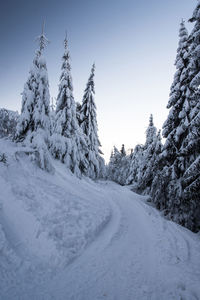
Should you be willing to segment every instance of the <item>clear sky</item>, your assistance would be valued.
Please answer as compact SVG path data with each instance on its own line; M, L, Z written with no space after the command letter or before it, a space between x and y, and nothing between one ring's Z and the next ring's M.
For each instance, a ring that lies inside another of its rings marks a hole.
M191 16L197 2L196 0L79 0L8 0L1 1L0 18L0 107L21 111L21 93L28 74L36 47L35 38L41 33L41 24L45 19L46 27L46 35L51 42L45 51L49 76L51 97L57 96L65 29L68 33L70 50L72 62L72 72L75 100L81 102L84 88L88 78L92 64L95 60L96 66L96 78L95 76L97 113L99 128L99 134L105 156L107 160L114 144L120 148L123 142L127 149L132 148L138 143L143 143L150 113L154 115L155 125L160 129L165 120L168 112L166 108L170 87L175 70L174 63L178 41L178 35L179 25L182 18L186 20ZM186 26L191 30L191 25L186 22Z

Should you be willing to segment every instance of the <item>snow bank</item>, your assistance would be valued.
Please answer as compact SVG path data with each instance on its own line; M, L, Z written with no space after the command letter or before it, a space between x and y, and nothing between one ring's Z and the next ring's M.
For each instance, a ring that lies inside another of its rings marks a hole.
M5 153L6 161L0 163L0 249L1 253L0 266L0 275L1 281L0 294L9 283L4 275L14 271L15 276L25 268L26 270L43 266L50 269L68 264L76 257L81 254L86 247L109 220L110 214L110 208L106 200L106 194L99 190L98 185L87 179L78 179L67 170L63 164L53 161L55 170L55 174L50 174L38 168L37 166L26 153L26 149L17 146L9 141L0 138L0 154Z

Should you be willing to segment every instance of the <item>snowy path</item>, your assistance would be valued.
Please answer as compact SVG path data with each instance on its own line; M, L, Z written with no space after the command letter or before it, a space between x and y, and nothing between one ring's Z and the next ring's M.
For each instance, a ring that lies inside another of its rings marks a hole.
M101 299L114 300L200 300L200 236L164 219L158 211L144 202L145 198L135 194L126 188L111 182L103 182L95 183L87 179L80 180L69 173L61 163L54 162L56 174L49 174L39 169L22 152L16 160L16 151L20 150L13 144L0 140L1 151L6 151L8 158L8 165L0 164L0 300L97 300Z
M200 299L200 244L198 236L194 235L171 222L165 220L152 208L143 203L138 196L126 189L111 183L101 187L105 189L112 209L112 217L110 221L92 244L87 248L83 254L61 272L43 285L34 299L46 299L95 300L99 299L120 300L143 300L147 299L158 300L166 299L185 300Z

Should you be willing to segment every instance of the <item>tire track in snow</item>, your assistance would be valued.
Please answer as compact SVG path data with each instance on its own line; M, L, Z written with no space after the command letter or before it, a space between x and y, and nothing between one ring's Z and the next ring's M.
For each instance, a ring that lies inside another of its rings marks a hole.
M62 268L54 268L54 274L46 269L36 270L27 281L27 285L23 287L22 300L27 299L48 300L52 299L61 300L155 300L193 300L200 299L200 290L199 286L200 278L198 271L200 267L199 241L189 238L189 232L184 230L179 226L162 218L158 211L142 202L142 197L137 195L125 188L112 183L105 183L86 183L86 191L91 185L96 196L107 199L112 211L111 218L104 228L96 236L92 243L85 248L81 255L72 261L72 263ZM37 272L41 273L42 282L33 278L39 274Z
M162 267L158 272L158 278L163 278L163 269L170 274L169 278L166 280L167 284L163 284L164 288L162 289L163 297L162 299L168 299L164 295L167 294L167 290L169 290L170 299L191 300L195 299L200 300L200 254L199 250L200 242L195 234L171 221L169 221L162 217L160 212L151 206L141 201L142 197L141 200L137 199L146 211L151 217L149 220L154 226L156 240L155 249L157 254L158 260Z
M58 275L55 276L50 283L46 281L46 287L42 298L36 299L48 299L65 300L67 294L67 300L96 300L100 299L119 300L192 300L199 299L200 292L197 287L197 283L193 285L194 277L187 272L187 268L190 267L190 244L185 236L181 234L182 230L177 229L177 225L162 218L159 212L153 208L141 202L141 197L117 185L111 183L104 186L104 192L107 196L109 202L112 209L112 216L110 221L103 230L89 246L80 257ZM182 263L173 262L175 255L182 256Z

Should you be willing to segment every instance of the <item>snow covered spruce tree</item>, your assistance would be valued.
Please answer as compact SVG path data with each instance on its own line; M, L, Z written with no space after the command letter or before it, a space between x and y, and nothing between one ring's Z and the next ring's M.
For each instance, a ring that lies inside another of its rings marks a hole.
M16 132L16 128L19 116L18 112L11 111L3 108L1 109L0 110L0 138L7 137L12 138L14 137Z
M140 174L141 170L141 167L143 159L144 146L139 144L137 145L136 145L133 152L130 156L130 160L128 168L126 183L127 184L129 185L130 184L134 185L134 190L137 190L138 181L141 176Z
M151 163L153 155L154 157L154 153L157 143L157 134L156 136L157 130L155 126L154 125L153 120L153 116L151 113L149 121L149 125L146 131L146 140L143 148L143 152L142 159L140 162L140 167L138 177L138 191L143 192L148 188L146 187L150 187L152 179L152 174L153 170L150 169L149 166Z
M162 146L160 130L159 130L156 136L155 134L154 137L152 141L147 148L144 153L145 167L146 168L141 171L140 183L141 181L143 188L144 192L148 194L150 193L153 181L159 169L160 165L160 155L162 151Z
M146 138L145 144L144 146L146 150L153 142L156 135L157 130L155 126L154 127L153 116L151 113L149 120L149 124L148 127L146 131Z
M115 181L117 181L116 179L118 176L119 171L120 173L119 167L120 157L120 153L116 146L114 146L110 156L110 160L109 161L107 173L108 177L108 179Z
M37 39L39 42L39 48L36 52L30 72L27 81L24 86L24 90L22 96L22 103L21 114L17 126L16 134L15 138L17 142L23 141L24 145L28 146L36 150L36 154L38 162L41 168L48 170L52 170L49 160L48 147L50 128L50 120L49 115L50 111L49 102L49 86L46 62L43 56L44 49L48 42L47 38L45 36L44 31L44 27L43 25L42 33Z
M118 181L121 185L125 185L127 180L129 166L130 164L130 155L127 155L124 144L123 143L120 151L120 163L119 167L120 171L118 177Z
M162 166L153 182L151 192L158 208L164 209L166 214L175 221L195 231L199 229L199 214L200 210L198 193L199 189L199 179L200 175L198 167L199 166L198 159L200 150L199 143L199 106L200 62L199 58L200 28L200 2L199 2L191 20L196 22L193 30L189 38L183 22L181 24L179 35L179 45L175 64L177 69L171 89L170 97L167 108L171 108L168 118L163 126L163 135L166 139L161 157L160 164Z
M177 70L175 74L173 83L171 87L170 98L168 103L167 108L170 109L169 115L163 126L163 135L166 139L163 155L164 155L170 166L174 165L173 166L173 172L175 177L177 178L181 177L184 171L184 165L183 163L184 157L180 155L180 150L188 127L189 121L188 87L188 69L189 59L188 38L188 34L183 21L182 21L180 26L179 37L179 46L177 51L177 55L175 63Z
M78 121L79 127L81 123L80 117L81 111L81 104L78 102L76 102L76 116Z
M182 190L181 179L185 170L185 157L181 150L184 139L187 134L189 119L188 88L189 88L188 73L189 75L188 67L190 60L188 37L188 33L185 27L184 21L182 21L180 25L179 36L179 42L175 64L177 70L174 77L170 92L170 96L167 107L170 111L168 117L163 126L163 135L166 139L160 159L159 161L160 169L154 179L151 189L151 193L154 201L157 207L165 211L169 216L171 218L180 223L181 215L180 208L181 204Z
M56 110L55 123L51 140L51 152L54 157L61 160L73 173L80 177L82 173L85 173L88 167L88 163L86 158L86 154L87 146L84 134L78 124L78 121L76 115L76 106L73 95L73 88L71 72L70 58L68 46L67 36L64 41L64 54L62 58L63 61L61 69L62 71L60 78L59 91L57 99L57 105Z
M197 232L200 228L200 217L199 219L200 211L200 167L199 163L200 157L200 90L199 92L200 84L200 2L199 0L195 9L192 17L189 21L194 23L194 27L189 37L190 49L190 62L188 68L188 76L189 86L187 92L188 104L189 110L188 116L189 122L186 133L186 136L182 144L181 150L184 156L185 168L185 172L183 176L182 189L183 187L182 202L182 207L184 218L185 225ZM189 214L186 212L189 210Z
M149 121L149 125L146 131L146 140L144 145L137 145L134 150L130 157L130 161L128 170L128 174L126 184L132 184L135 191L141 193L151 193L152 184L157 173L160 168L160 155L162 150L162 146L160 130L157 134L157 130L153 122L153 116L151 113Z
M53 129L55 125L55 110L56 106L54 100L53 96L52 98L51 96L50 112L50 131L51 135L53 133Z
M94 77L95 65L93 64L89 78L85 89L81 108L80 113L80 126L82 130L86 137L87 145L87 150L86 157L88 162L87 175L94 179L103 176L105 168L104 161L101 155L102 153L100 149L101 146L98 135L98 130L96 112L96 107L94 97L95 92L94 87Z
M125 185L127 179L129 166L130 160L130 156L126 155L126 151L123 143L121 150L120 151L114 146L113 150L111 154L110 160L108 166L108 178L122 185Z

